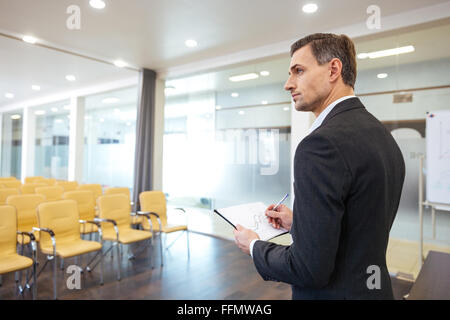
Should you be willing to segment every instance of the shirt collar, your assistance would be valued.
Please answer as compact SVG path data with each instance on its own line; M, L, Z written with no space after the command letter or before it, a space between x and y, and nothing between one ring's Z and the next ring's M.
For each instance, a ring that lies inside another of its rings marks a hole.
M347 99L352 98L357 96L354 95L349 95L340 98L334 101L325 108L314 121L308 132L308 135L314 131L316 129L321 126L322 123L325 118L337 104Z

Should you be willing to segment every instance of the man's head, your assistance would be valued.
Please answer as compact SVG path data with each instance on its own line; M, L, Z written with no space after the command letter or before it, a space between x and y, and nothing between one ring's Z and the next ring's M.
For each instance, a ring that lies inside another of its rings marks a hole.
M299 40L291 46L291 61L289 71L289 77L285 85L285 89L291 92L295 105L296 110L301 111L316 111L326 103L330 99L330 95L348 92L353 92L356 76L356 54L353 42L346 35L324 34L318 33L310 35Z

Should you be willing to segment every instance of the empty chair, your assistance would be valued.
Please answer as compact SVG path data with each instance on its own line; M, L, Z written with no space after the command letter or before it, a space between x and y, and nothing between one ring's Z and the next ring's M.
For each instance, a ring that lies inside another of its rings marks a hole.
M36 188L43 187L47 186L47 184L41 183L26 183L21 186L21 193L24 194L34 194Z
M19 194L19 190L14 188L2 188L4 189L0 189L0 205L4 205L6 204L6 200L9 196L13 195L17 195Z
M2 184L7 188L13 188L20 189L22 185L22 183L20 181L16 180L7 180L9 181L4 181L0 182Z
M130 204L130 211L131 213L133 211L132 207L134 204L131 200L129 188L125 187L110 187L112 188L107 188L105 191L105 195L116 194L122 194L126 195ZM137 224L141 224L142 222L143 216L134 215L132 216L131 217L131 222L133 225Z
M53 259L54 287L54 298L57 299L57 286L56 279L57 267L56 256L63 259L82 255L88 253L102 250L102 244L95 241L82 240L79 227L80 221L77 207L77 203L73 200L61 200L59 201L47 202L41 203L38 207L38 214L39 227L34 228L35 231L39 231L40 237L39 245L42 253L47 255L47 260L42 268L44 269L48 262ZM103 255L100 253L101 265L101 270L100 283L103 284Z
M44 180L45 178L42 176L36 176L32 177L26 177L24 181L27 184L31 183L35 183L40 180Z
M23 270L32 267L33 269L33 282L32 287L33 299L35 299L37 290L36 279L36 256L35 245L32 246L33 250L33 255L32 259L17 254L16 243L17 245L17 233L28 238L28 242L34 241L34 236L30 233L24 233L18 232L16 211L14 206L4 205L0 207L0 277L5 274ZM21 283L19 286L20 293L23 291Z
M99 184L83 184L78 186L77 190L85 190L92 191L94 195L94 197L97 201L97 198L101 196L103 193L102 186Z
M56 181L56 185L63 187L65 193L66 192L73 191L77 189L78 187L78 182L74 181Z
M147 191L140 193L139 198L141 211L137 211L140 213L150 214L153 225L153 230L155 234L163 235L162 233L166 234L179 231L185 231L186 233L187 248L188 254L188 259L190 258L189 241L189 233L187 225L169 225L167 222L167 212L166 199L164 193L160 191ZM142 224L144 230L148 230L151 228L145 219ZM182 208L174 208L177 210L186 211ZM162 245L162 238L160 238L160 245ZM173 243L166 247L167 250ZM161 259L161 266L163 262Z
M63 187L59 186L48 186L44 187L38 187L35 189L35 193L44 195L46 197L46 201L51 201L62 200L64 191Z
M77 202L77 207L79 214L81 220L90 221L94 221L96 214L95 206L96 207L93 193L90 191L76 190L78 191L72 191L64 193L63 198L73 200ZM80 225L80 230L81 234L91 234L96 232L99 230L95 224L89 224L83 223L85 224Z
M114 194L112 195L105 195L98 198L99 215L100 217L95 220L101 222L102 229L103 240L114 242L117 249L118 271L118 280L120 280L121 274L121 264L120 260L121 256L120 248L119 244L129 244L145 240L149 240L150 248L152 248L152 241L153 233L151 230L147 231L132 229L130 223L129 200L124 194ZM149 225L151 226L151 222L148 218ZM152 260L152 268L153 266L153 258ZM108 251L114 247L112 246Z
M6 203L16 208L18 226L18 230L22 232L32 232L34 227L38 226L37 216L36 211L39 204L45 201L45 197L43 195L33 194L27 194L23 195L12 195L8 197ZM30 239L24 238L23 243L22 242L22 238L18 236L18 242L23 244L28 244ZM39 241L39 235L36 235L36 241Z

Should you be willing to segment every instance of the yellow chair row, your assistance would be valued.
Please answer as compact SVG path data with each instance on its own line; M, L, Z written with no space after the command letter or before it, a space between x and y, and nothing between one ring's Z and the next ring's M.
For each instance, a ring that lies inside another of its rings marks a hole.
M127 244L150 239L150 245L154 236L177 231L186 231L189 258L189 240L187 226L172 226L167 224L166 203L164 193L157 191L148 191L140 194L141 210L137 214L141 219L141 231L131 228L133 221L130 221L130 197L128 188L109 188L105 195L98 198L99 217L95 217L95 197L93 192L80 190L63 193L63 200L46 202L45 196L38 194L19 195L15 194L8 197L6 203L17 210L18 230L25 232L40 231L35 234L35 241L39 242L40 250L50 257L45 264L56 255L61 259L94 251L101 251L103 240L111 241L116 244L118 259L118 280L120 280L121 266L119 259L121 257L119 244ZM81 238L81 234L93 233L97 231L100 235L100 246L85 242ZM57 298L56 281L56 259L54 259L54 294ZM30 238L18 237L17 243L27 244L31 242ZM161 267L163 264L162 240L160 241ZM83 222L80 226L77 221ZM101 254L100 263L104 254ZM43 214L47 217L42 219Z

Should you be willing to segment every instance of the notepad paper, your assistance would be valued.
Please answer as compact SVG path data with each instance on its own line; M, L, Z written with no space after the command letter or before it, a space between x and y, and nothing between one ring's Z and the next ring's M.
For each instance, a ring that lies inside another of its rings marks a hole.
M245 204L215 210L222 216L235 226L239 224L248 229L255 231L259 235L260 239L266 241L288 232L287 230L282 228L278 229L274 228L268 221L265 211L268 206L261 202L257 202L253 203Z

